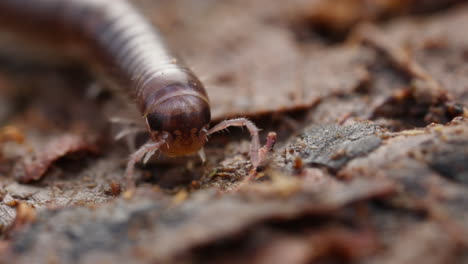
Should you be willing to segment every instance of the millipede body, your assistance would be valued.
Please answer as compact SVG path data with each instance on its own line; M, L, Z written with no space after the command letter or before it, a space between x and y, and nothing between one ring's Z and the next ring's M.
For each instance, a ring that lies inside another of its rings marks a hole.
M253 165L257 166L259 162L257 153L259 148L258 129L249 121L243 118L224 121L209 130L210 108L208 96L202 84L190 69L178 62L168 48L156 27L130 3L124 0L0 0L0 29L36 41L55 47L63 48L75 56L81 57L86 61L92 60L96 63L98 70L105 78L128 92L134 99L149 132L151 139L131 156L127 168L127 177L132 178L134 164L157 150L168 156L179 156L195 153L201 149L206 141L206 136L229 126L247 126L253 137L250 153Z

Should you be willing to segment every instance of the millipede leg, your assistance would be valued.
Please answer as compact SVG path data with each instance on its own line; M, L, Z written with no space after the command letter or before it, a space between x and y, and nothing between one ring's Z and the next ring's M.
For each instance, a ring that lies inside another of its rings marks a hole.
M142 132L145 132L146 130L142 128L136 127L138 128L132 127L126 127L128 128L124 128L113 138L116 140L120 140L120 139L128 137Z
M154 153L154 151L158 150L161 145L165 143L165 142L166 141L163 140L156 142L151 142L151 141L145 144L141 147L135 152L131 155L127 164L125 175L127 180L127 188L130 189L134 189L135 187L134 174L134 168L136 163L142 159L144 158L147 153Z
M124 139L130 151L133 152L136 150L135 144L136 140L136 137L138 134L146 131L146 128L142 126L135 119L131 119L118 117L114 117L110 119L111 123L119 125L121 127L120 130L114 137L115 140L119 140Z
M133 152L136 150L135 141L136 143L136 137L139 133L147 131L145 129L137 127L126 127L121 130L114 138L116 140L124 139L130 151Z
M259 133L260 129L257 128L254 123L249 120L245 118L239 118L233 119L223 121L218 124L212 128L208 131L207 136L214 133L232 126L241 127L246 127L249 131L252 137L249 156L250 155L251 162L254 168L258 167L261 161L260 153Z

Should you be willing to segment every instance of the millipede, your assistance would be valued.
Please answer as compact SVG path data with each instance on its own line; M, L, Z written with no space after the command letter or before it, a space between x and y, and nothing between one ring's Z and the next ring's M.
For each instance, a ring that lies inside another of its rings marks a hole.
M125 90L135 102L150 138L151 139L130 155L125 173L129 186L135 186L133 177L135 164L141 160L145 161L157 151L169 157L190 155L198 152L203 159L204 155L202 151L208 135L232 126L246 126L252 137L250 152L251 163L256 168L261 160L259 137L259 130L250 120L243 118L225 120L209 129L211 119L209 98L203 85L193 72L176 58L168 47L158 30L133 4L125 0L0 0L0 25L1 29L23 37L55 46L62 46L71 51L79 50L76 56L95 61L98 66L98 72L121 89ZM132 130L122 131L119 136L127 136Z

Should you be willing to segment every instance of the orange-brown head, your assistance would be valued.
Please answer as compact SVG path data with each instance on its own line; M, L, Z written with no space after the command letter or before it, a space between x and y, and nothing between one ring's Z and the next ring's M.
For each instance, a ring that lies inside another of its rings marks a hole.
M153 140L157 141L164 134L166 144L161 145L160 151L164 154L171 157L189 155L198 152L204 145L206 141L206 135L211 117L209 103L206 95L188 90L189 91L181 91L170 94L156 105L146 116L147 125Z

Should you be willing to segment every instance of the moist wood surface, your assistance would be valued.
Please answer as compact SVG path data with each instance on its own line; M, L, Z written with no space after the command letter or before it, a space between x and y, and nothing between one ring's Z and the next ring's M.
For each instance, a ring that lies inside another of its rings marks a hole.
M242 180L251 173L248 136L245 131L232 129L227 133L211 136L205 149L207 160L204 164L196 158L154 160L138 170L138 186L135 194L124 193L124 170L129 151L124 143L112 141L113 127L107 122L108 116L126 115L127 102L120 94L100 89L86 67L66 63L60 65L41 63L16 55L0 56L0 185L1 261L7 263L129 263L465 263L468 258L467 249L468 175L467 62L468 39L461 25L468 24L468 6L460 1L399 1L397 5L341 0L289 1L287 6L279 2L235 0L223 1L140 1L136 2L160 27L169 42L206 85L214 116L218 120L236 116L250 116L262 130L263 142L269 130L278 132L278 141L267 163L259 170L256 181L240 186ZM18 183L18 177L30 175L29 183Z

